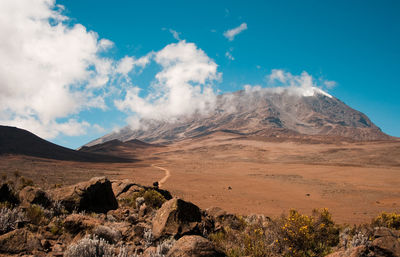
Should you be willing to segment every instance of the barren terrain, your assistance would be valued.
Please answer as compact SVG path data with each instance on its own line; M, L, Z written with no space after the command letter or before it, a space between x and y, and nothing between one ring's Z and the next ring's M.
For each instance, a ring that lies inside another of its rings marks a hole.
M293 208L310 215L313 208L327 207L333 214L333 218L340 223L356 224L368 221L382 211L398 211L400 207L400 140L391 141L324 143L290 140L272 140L264 138L243 137L235 134L220 132L194 139L188 139L163 147L152 147L142 148L129 152L125 149L119 154L142 160L138 162L126 163L99 163L60 161L13 155L0 157L0 173L6 174L8 179L12 179L16 171L45 188L57 186L61 184L71 184L97 176L105 175L111 179L121 179L128 178L140 183L148 185L160 180L162 188L169 190L172 194L194 203L202 208L217 206L234 213L243 214L257 213L275 217Z

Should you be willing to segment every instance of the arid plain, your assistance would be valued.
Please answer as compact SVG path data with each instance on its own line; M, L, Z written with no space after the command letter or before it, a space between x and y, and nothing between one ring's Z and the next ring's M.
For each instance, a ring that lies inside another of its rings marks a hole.
M384 141L358 142L327 140L290 139L250 137L245 137L231 133L218 132L210 135L192 139L187 139L170 145L132 148L119 148L112 154L140 159L137 163L98 163L61 161L14 155L0 156L0 172L10 178L14 176L15 171L45 188L75 183L97 176L106 176L111 179L129 179L141 184L149 185L164 178L162 187L177 196L194 203L204 209L217 206L229 212L240 214L256 213L274 217L278 216L293 208L309 215L314 208L327 208L332 212L334 220L340 223L357 224L368 221L382 211L398 211L400 203L400 140Z

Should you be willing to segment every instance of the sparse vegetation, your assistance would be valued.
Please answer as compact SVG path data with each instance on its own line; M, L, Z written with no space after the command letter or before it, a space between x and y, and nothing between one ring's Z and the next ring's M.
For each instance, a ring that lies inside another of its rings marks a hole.
M45 218L44 213L44 209L39 205L33 204L28 207L25 212L26 212L26 216L29 221L33 224L36 225L40 225Z
M65 257L111 257L115 256L114 251L114 247L106 242L104 239L93 236L89 236L91 237L86 237L82 239L75 244L70 245L67 249L65 253Z
M253 256L257 257L272 256L294 256L299 257L324 256L330 252L332 247L336 246L339 242L339 228L333 221L330 214L326 209L319 210L315 210L312 216L303 215L292 209L288 216L273 220L260 220L253 222L246 221L243 230L226 227L223 231L210 235L210 239L225 250L229 256Z
M19 222L22 222L24 219L24 215L17 209L11 209L4 207L3 206L0 210L0 235L8 232L13 230L17 228Z

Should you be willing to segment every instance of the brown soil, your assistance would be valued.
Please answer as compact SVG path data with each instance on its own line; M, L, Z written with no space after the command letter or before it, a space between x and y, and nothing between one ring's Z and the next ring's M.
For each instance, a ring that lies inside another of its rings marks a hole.
M86 180L94 176L104 175L112 179L121 179L128 178L140 183L149 185L166 177L168 169L171 175L162 182L162 187L177 196L194 203L202 208L218 206L230 212L241 214L260 213L270 216L278 216L293 208L310 215L313 208L327 207L333 214L333 218L340 223L357 224L368 221L382 211L400 211L400 140L353 143L348 142L336 143L322 143L298 141L282 141L257 138L245 138L241 136L220 132L201 138L185 140L165 147L151 147L131 152L132 156L143 160L135 163L88 163L53 160L22 156L0 156L0 174L5 173L8 179L13 180L15 170L45 188L53 187L59 184L71 184Z

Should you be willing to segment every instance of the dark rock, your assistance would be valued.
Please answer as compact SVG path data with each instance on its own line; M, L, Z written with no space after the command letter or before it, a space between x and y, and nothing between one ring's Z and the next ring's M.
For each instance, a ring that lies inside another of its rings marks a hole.
M39 188L34 187L30 186L28 186L24 188L19 192L19 197L23 205L27 205L36 204L40 205L46 208L50 207L52 205L52 201L50 199L47 193Z
M173 236L177 238L187 234L199 234L199 224L201 221L201 213L199 208L195 205L189 202L184 201L180 199L175 198L164 203L161 208L157 211L156 215L153 220L153 234L156 240L157 239L164 236Z
M114 210L118 208L118 203L115 197L114 193L112 189L111 182L107 178L103 177L96 177L86 182L80 183L76 185L68 187L56 189L51 192L53 196L54 200L58 200L65 206L66 210L72 212L73 210L82 211L94 212L99 213L105 213L110 210Z
M0 202L8 202L12 204L18 204L19 202L19 200L16 195L14 191L10 186L9 184L5 183L0 186Z
M191 236L184 236L178 240L170 250L167 255L167 257L222 257L226 256L222 251L216 248L212 242L200 236L193 235Z

